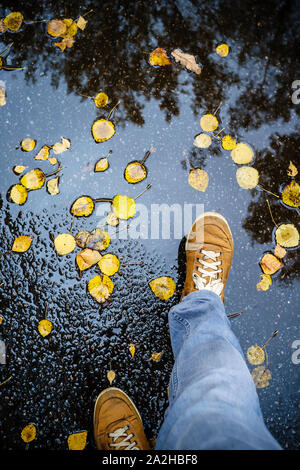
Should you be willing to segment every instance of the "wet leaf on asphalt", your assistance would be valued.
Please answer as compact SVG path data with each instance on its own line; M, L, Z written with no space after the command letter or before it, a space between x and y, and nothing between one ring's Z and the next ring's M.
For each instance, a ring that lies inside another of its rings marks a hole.
M212 141L210 135L204 133L200 133L200 134L196 136L193 143L196 147L201 148L207 148L211 145Z
M222 147L226 150L230 151L236 148L237 142L236 144L236 140L232 137L228 135L227 135L222 138Z
M65 255L70 253L73 252L76 246L76 242L74 237L71 234L65 233L61 234L60 234L55 238L54 243L56 250L59 255Z
M114 288L114 284L113 283L109 277L105 275L96 275L89 281L88 286L88 290L91 296L99 303L104 303L106 299L108 299Z
M94 169L94 172L102 172L107 170L109 166L109 163L107 158L105 157L100 159L96 162Z
M44 319L40 321L38 325L38 330L41 335L41 336L45 337L49 335L51 332L53 328L53 326L52 322L46 319Z
M115 226L119 225L119 219L112 213L114 212L109 212L107 216L106 221L107 224L115 227Z
M266 274L270 275L274 274L280 269L284 266L283 265L273 254L269 253L263 256L259 263L263 272Z
M63 38L70 38L76 35L77 31L77 24L73 19L69 18L70 19L63 19L63 23L66 25L66 29L67 28L65 33L60 35Z
M226 44L221 44L216 47L216 52L219 56L224 57L226 57L228 55L229 51L229 46Z
M270 370L264 366L259 366L255 368L254 368L251 374L253 380L256 387L257 388L264 388L268 386L271 379L272 378Z
M26 443L28 443L32 441L36 438L36 428L34 424L30 424L26 426L25 426L21 432L21 436L22 440Z
M88 217L93 212L94 208L94 203L92 199L88 196L81 196L75 201L71 207L71 213L76 216L79 217L83 216Z
M116 374L113 370L111 370L107 372L107 378L111 386L113 384L111 383L115 380Z
M23 17L22 13L18 12L12 12L5 17L3 21L5 25L7 28L8 29L12 31L17 31L21 28L23 21L24 17Z
M63 51L67 48L72 48L75 42L75 38L73 37L69 37L71 38L65 38L60 42L54 42L54 45L61 49ZM60 151L59 153L61 153Z
M262 364L265 360L265 355L264 351L260 346L254 345L250 347L249 347L247 351L247 359L250 364L257 365Z
M87 431L83 431L81 432L74 433L70 435L69 434L67 441L69 450L76 450L80 451L85 449L87 440Z
M97 143L106 141L110 139L115 133L115 128L113 123L112 122L105 119L98 119L93 123L92 128L92 134L94 138L94 139Z
M283 203L290 207L294 207L296 208L300 206L300 185L294 180L293 180L283 188L281 195Z
M299 233L297 228L292 224L282 224L276 229L275 234L275 236L276 242L280 245L285 248L289 248L296 247L299 245Z
M154 66L164 66L169 65L171 64L171 60L169 58L165 49L161 48L157 48L151 52L149 56L149 63Z
M152 352L151 359L155 362L159 362L162 356L162 352L154 352L153 354Z
M209 182L209 178L208 173L204 170L197 168L198 169L194 169L190 170L188 179L188 183L195 189L202 192L205 192L207 188Z
M25 252L30 248L33 238L34 237L22 235L16 238L13 243L12 250L12 251L17 252L21 252L19 253Z
M26 189L35 190L39 189L44 185L45 179L45 175L43 171L37 168L30 171L26 173L20 178L20 182Z
M49 155L50 147L46 145L44 145L40 150L36 156L33 158L36 160L47 160Z
M101 259L101 255L99 251L88 248L85 248L76 255L76 262L78 267L80 271L83 271L98 263Z
M35 148L36 144L36 140L30 138L27 138L23 139L20 145L22 150L28 152L32 151Z
M47 26L47 33L53 37L57 37L61 36L66 32L67 28L66 22L65 24L63 21L63 20L58 19L54 19L50 21Z
M102 273L108 275L106 276L111 276L115 274L119 269L120 264L117 256L113 254L107 254L103 256L102 257L98 263L98 265Z
M95 250L103 251L104 250L109 246L110 242L110 237L107 231L103 230L99 228L97 228L90 232L88 237L86 241L86 247Z
M249 166L243 166L239 168L238 168L236 172L236 178L238 183L241 188L246 189L253 189L258 184L259 180L259 175L258 171L254 168Z
M97 94L94 99L94 102L97 108L102 108L106 106L108 102L109 99L107 94L103 92L101 92Z
M54 195L59 194L60 190L59 189L59 176L56 177L51 179L47 181L46 186L49 193L49 194Z
M136 348L133 343L130 343L128 348L129 348L130 353L132 357L134 357L136 349Z
M79 16L78 21L77 19L77 24L78 28L82 30L82 32L85 28L87 24L87 20L85 20L83 16Z
M261 279L256 285L257 291L267 291L272 284L272 280L269 274L263 274L259 276L261 277Z
M217 128L219 124L217 118L212 114L207 114L203 116L202 116L200 120L200 125L204 132L211 132L217 129Z
M19 184L12 186L9 191L9 197L11 201L17 204L22 205L26 202L28 194L27 190L26 189L23 185Z
M194 56L190 54L182 52L180 49L174 49L171 53L171 54L174 58L176 62L178 62L184 67L191 71L195 72L197 74L201 74L201 67L197 64Z
M18 175L24 172L25 169L29 167L27 166L21 165L17 165L13 167L13 169L14 173Z
M75 237L76 244L80 247L83 248L85 247L87 239L89 235L89 232L84 230L79 232L78 232Z
M156 296L162 300L167 300L174 295L174 294L176 287L174 280L171 277L163 276L155 279L149 282L149 285L152 291L155 295Z
M124 219L126 220L132 217L136 214L136 207L135 200L127 196L123 195L116 195L113 199L112 207L114 215L118 218L120 219Z
M52 148L54 153L56 154L60 154L70 149L71 143L71 141L70 140L63 137L61 138L61 142L56 142L58 143L54 144Z
M124 176L127 182L132 183L132 184L137 183L145 179L147 175L147 171L144 165L137 161L128 164L125 170Z
M288 172L288 176L293 177L294 177L298 174L298 170L296 166L294 165L292 161L291 160L289 165Z
M274 251L274 255L278 258L281 259L286 255L287 251L282 247L278 244L277 243Z
M248 164L252 161L254 157L254 153L250 146L248 144L244 143L238 143L235 148L231 151L231 156L234 162L238 164Z

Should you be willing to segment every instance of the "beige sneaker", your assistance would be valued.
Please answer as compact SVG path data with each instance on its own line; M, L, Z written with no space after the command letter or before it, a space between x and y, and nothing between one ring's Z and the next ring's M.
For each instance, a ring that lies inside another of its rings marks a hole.
M232 261L233 253L233 238L228 224L226 220L222 215L212 212L205 212L195 220L187 237L186 246L186 279L181 299L193 291L204 289L212 291L219 295L224 303L224 291L228 277Z
M149 450L150 448L144 432L144 427L139 413L132 401L123 391L114 387L110 387L101 392L96 401L94 411L94 437L98 450Z

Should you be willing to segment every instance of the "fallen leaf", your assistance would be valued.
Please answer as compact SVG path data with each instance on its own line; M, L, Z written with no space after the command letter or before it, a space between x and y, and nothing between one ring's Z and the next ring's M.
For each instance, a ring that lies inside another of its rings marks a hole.
M259 283L256 284L257 291L267 291L271 285L272 284L272 280L270 276L271 275L266 274L262 274L261 276L260 274L261 279Z
M97 228L90 232L90 233L86 241L86 247L91 249L93 250L97 250L101 251L106 250L110 243L110 238L108 232L104 230Z
M60 176L56 177L47 181L46 188L47 186L47 192L48 190L49 194L54 195L59 194L60 190L59 189L58 183L59 185L59 177Z
M90 234L88 231L83 230L83 231L78 232L75 238L76 243L79 247L84 248L86 244L86 242Z
M115 372L113 370L109 370L111 371L107 372L107 378L110 384L111 385L114 380L116 376Z
M277 243L283 247L288 248L290 248L298 246L299 242L299 233L295 225L291 224L282 224L276 229L275 234L275 238Z
M0 106L5 106L6 104L6 91L4 82L0 82ZM2 60L0 57L0 69L1 71Z
M197 147L200 148L207 148L211 145L212 141L211 137L208 134L202 133L195 137L193 144Z
M52 148L55 154L60 154L70 149L71 144L70 140L63 137L61 139L61 142L57 142Z
M136 349L134 345L135 344L130 343L129 348L130 353L132 357L134 357Z
M75 42L75 41L74 37L69 37L71 38L66 38L64 39L60 42L55 42L54 45L58 47L63 51L67 48L72 48Z
M86 446L87 438L87 431L83 431L83 432L74 433L68 436L67 442L68 444L68 449L71 450L84 450Z
M66 31L67 30L67 26L62 20L58 19L54 19L49 22L47 26L47 30L48 34L54 37L58 37L63 35Z
M19 184L12 186L9 191L9 197L11 200L11 201L20 205L22 205L26 202L28 194L27 190L26 189L23 185Z
M298 170L294 164L293 164L291 160L289 165L288 172L288 176L293 177L294 177L298 174Z
M257 388L264 388L268 386L270 381L272 377L270 372L269 369L264 366L259 366L255 368L254 368L251 374L253 380L256 387Z
M244 143L238 143L235 148L231 151L231 156L233 161L238 164L248 164L252 161L254 157L254 153L250 146L248 144Z
M186 53L183 53L180 49L176 49L171 52L171 54L174 58L176 62L180 62L182 66L187 68L187 69L192 71L196 73L196 74L200 74L201 72L201 67L197 64L194 56L190 54Z
M247 351L247 359L250 364L257 365L262 364L265 360L265 355L264 350L260 347L256 345L249 347Z
M269 254L265 254L259 263L261 267L261 268L265 274L271 275L275 273L284 266L283 265L273 254L267 253Z
M6 25L5 24L3 19L0 19L0 33L5 33L7 30L8 29Z
M55 238L54 243L56 250L59 255L65 255L70 253L73 252L76 246L76 242L74 237L71 234L65 233L61 234L60 234Z
M232 137L228 135L227 135L222 138L222 146L224 149L229 151L235 149L237 145L236 140Z
M31 151L35 148L36 144L36 140L34 140L30 138L26 138L22 140L21 144L21 148L22 150L27 152Z
M77 31L77 23L72 19L63 19L63 21L65 24L67 28L66 32L65 33L60 35L62 38L70 38L76 35Z
M49 155L50 147L46 145L42 147L38 153L34 158L36 160L47 160Z
M26 443L28 443L32 441L36 438L36 428L34 424L30 424L23 428L23 429L21 432L21 436L22 440Z
M21 236L19 237L18 237L14 240L12 248L12 251L17 252L25 252L30 248L33 238L34 237L26 236Z
M109 212L107 216L106 221L107 224L115 227L115 226L119 225L119 219L112 213L114 212Z
M206 132L211 132L215 130L217 128L219 124L217 119L214 115L210 114L205 114L207 115L202 116L200 120L200 125L202 129Z
M99 119L94 122L92 126L92 134L94 138L94 139L97 143L106 141L112 137L115 133L115 128L112 122L105 119Z
M188 179L188 183L195 189L199 191L205 192L207 188L209 182L209 178L208 173L204 170L197 168L198 169L194 169L190 170Z
M80 15L77 21L77 25L79 29L84 30L87 24L87 20L83 19L85 18L81 16Z
M128 164L125 170L124 176L127 182L133 184L137 183L145 179L147 175L147 171L144 165L137 161Z
M163 276L155 279L149 282L149 285L152 291L156 296L162 300L167 300L174 295L174 294L176 287L174 280L169 277Z
M94 169L94 172L102 172L108 169L109 165L108 159L105 157L106 158L102 158L96 162Z
M44 185L45 179L45 175L43 171L39 169L33 169L20 178L20 182L26 189L35 190L39 189Z
M136 214L136 207L135 200L127 196L123 195L118 195L113 198L112 206L113 212L116 217L120 219L124 219L126 220L132 217Z
M258 184L259 180L259 174L257 170L255 168L247 166L243 166L239 168L238 168L236 172L236 178L239 185L241 187L244 189L253 189Z
M228 55L229 51L229 46L226 44L221 44L216 47L216 52L219 56L224 57L226 57Z
M79 217L83 216L87 217L88 216L93 212L94 208L94 203L92 199L88 196L83 196L79 198L73 203L73 204L71 208L71 213L76 216Z
M109 99L107 94L103 92L101 92L97 94L94 99L94 104L95 102L96 107L101 108L105 107L107 104Z
M23 21L24 17L23 16L20 12L12 12L4 18L3 22L7 28L8 29L12 31L17 31L21 28Z
M48 161L52 164L50 165L54 165L58 163L58 161L55 157L51 157L49 159L48 157Z
M156 353L152 353L151 358L154 362L156 362L160 361L162 354L162 352L154 352Z
M18 175L24 172L25 169L29 167L28 166L18 165L14 166L13 169L14 173Z
M89 281L88 286L88 290L91 296L99 303L103 303L110 295L113 291L114 287L113 283L109 277L105 275L96 275Z
M48 320L46 319L44 319L40 321L38 325L38 330L41 335L41 336L45 337L49 335L51 332L53 327L52 323Z
M76 262L78 267L80 271L83 271L98 263L101 259L101 255L98 251L88 248L86 248L77 254L76 258Z
M107 254L103 256L102 257L98 263L98 265L103 274L106 274L107 276L111 276L115 274L119 269L120 264L118 259L116 255L112 254Z
M149 56L149 61L151 65L156 66L163 66L170 65L171 63L171 61L167 55L167 53L165 49L161 48L157 48L151 52Z
M274 255L278 258L281 259L286 255L287 251L282 247L278 244L277 243L274 251Z
M296 208L300 206L300 185L294 180L293 180L283 188L281 195L283 203L290 207L296 207Z

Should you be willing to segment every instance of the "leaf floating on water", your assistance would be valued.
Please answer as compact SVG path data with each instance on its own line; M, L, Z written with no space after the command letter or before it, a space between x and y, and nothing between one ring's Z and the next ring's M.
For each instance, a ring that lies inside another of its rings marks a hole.
M151 52L149 56L149 61L151 65L156 66L164 66L169 65L171 64L171 60L169 58L165 49L161 48L157 48Z
M287 251L282 247L278 244L277 243L274 251L274 255L278 258L281 259L286 255Z
M132 357L134 357L136 349L134 345L135 344L130 343L129 348L130 353Z
M75 238L76 243L79 247L84 248L86 244L86 242L89 236L89 232L84 230L85 231L83 231L78 232Z
M17 31L21 28L23 21L24 17L23 16L20 12L12 12L4 18L3 22L7 28L8 29L12 31Z
M237 181L240 187L244 189L253 189L258 184L259 180L259 174L257 170L255 168L247 166L243 166L243 167L238 168L236 174Z
M98 263L98 265L103 274L106 274L107 276L111 276L115 274L119 269L120 264L118 259L116 255L112 254L107 254L103 256L102 257Z
M106 141L110 139L115 133L115 128L112 122L105 119L99 119L94 122L92 126L92 134L94 138L97 143Z
M101 92L97 94L94 99L94 102L97 108L102 108L106 106L108 102L109 99L107 94L103 92Z
M124 176L127 182L133 184L137 183L145 179L147 175L147 171L145 167L142 163L141 163L137 161L136 162L132 162L127 165Z
M22 173L23 173L23 172L27 167L28 169L28 166L18 165L14 166L13 169L14 173L18 175Z
M199 75L200 73L201 75L201 67L197 64L194 56L190 54L186 53L183 53L180 49L176 49L171 52L171 54L174 58L176 62L180 62L182 66L187 68L187 69L192 71Z
M255 368L254 368L251 374L253 380L256 387L257 388L264 388L268 386L270 381L272 377L269 369L264 366L259 366Z
M83 196L79 198L73 203L73 204L71 208L71 213L76 216L79 217L83 216L87 217L88 216L93 212L94 208L94 203L92 199L88 196Z
M123 195L118 195L113 198L112 208L114 214L117 218L121 219L125 219L126 220L132 217L136 214L136 207L135 200L127 196Z
M5 33L7 30L8 29L6 25L5 24L3 19L0 19L0 33Z
M67 48L72 48L75 42L74 36L69 38L65 38L60 42L55 42L54 45L58 47L63 51Z
M108 299L114 288L114 284L113 283L109 277L105 275L97 275L91 279L88 284L88 290L91 296L99 303L104 303L106 299Z
M36 438L36 428L34 424L30 424L23 428L23 429L21 433L21 437L24 442L27 443L31 442L32 441Z
M83 16L79 16L78 21L77 19L77 24L78 28L82 30L82 32L85 28L87 24L87 20L85 20Z
M61 142L56 143L53 147L53 150L55 154L60 154L64 152L70 148L71 144L70 140L63 137L61 138Z
M175 290L176 286L174 280L170 277L163 276L155 279L149 282L149 285L152 291L156 296L162 300L167 300L174 295Z
M277 229L275 233L275 238L277 243L283 247L288 248L290 248L298 246L299 242L299 233L295 225L291 224L281 224Z
M102 251L106 249L110 243L110 237L107 231L97 228L90 232L86 242L86 247L91 249L96 250Z
M300 185L294 180L291 181L291 182L284 187L281 195L283 203L290 207L296 207L296 208L300 206Z
M51 332L53 328L53 327L52 323L48 320L46 319L44 319L40 321L38 325L38 330L41 335L41 336L45 337L49 335Z
M162 352L154 352L156 353L152 353L151 358L154 362L159 362L162 356Z
M262 364L265 360L265 355L264 350L260 347L256 345L249 347L247 351L247 359L250 364L257 365Z
M96 162L94 169L94 172L102 172L107 170L109 166L109 163L107 158L105 157L106 158L102 158Z
M216 52L219 56L224 57L226 57L228 55L229 51L229 46L226 44L221 44L216 47Z
M222 147L226 150L230 151L236 148L237 144L235 139L232 137L228 135L227 135L222 138Z
M207 188L209 182L209 178L208 173L204 170L198 168L190 171L188 179L188 183L195 189L199 191L205 192Z
M57 37L61 36L65 33L67 29L67 25L62 20L58 19L54 19L49 22L47 26L47 33L53 37Z
M211 145L212 141L211 137L208 134L202 133L195 137L193 144L197 147L200 148L207 148Z
M30 138L26 138L22 140L21 145L21 149L24 151L29 152L31 151L35 148L36 144L36 140L34 140Z
M274 274L280 269L284 266L283 265L274 255L269 253L270 254L265 254L259 263L263 272L266 274L270 275Z
M19 237L18 237L14 240L12 248L12 251L21 253L25 252L30 248L33 238L34 237L26 236L21 236Z
M76 246L75 238L71 235L71 234L65 233L59 235L55 238L54 243L56 250L59 255L65 255L70 253L73 252Z
M38 153L34 158L36 160L47 160L49 155L50 147L46 145L42 147Z
M272 280L269 274L264 274L259 276L261 276L261 278L260 282L256 284L257 291L267 291L272 284Z
M207 114L203 116L202 116L200 120L200 125L202 129L206 132L211 132L218 128L218 124L219 125L217 118L212 114Z
M38 169L33 169L25 174L25 175L21 177L20 182L26 189L35 190L39 189L44 185L45 179L45 175L42 170Z
M80 451L85 449L87 440L87 431L83 431L83 432L74 433L68 436L67 442L68 444L68 449L71 450L76 450Z
M231 151L231 156L234 162L238 164L248 164L252 161L254 157L254 153L250 146L248 144L244 143L238 143L235 148Z
M59 35L63 38L70 38L76 35L77 31L77 23L72 19L63 19L63 23L66 25L67 29L65 33L61 35Z
M23 185L19 184L12 186L10 190L9 191L9 197L11 200L13 202L17 204L22 205L26 202L28 194L27 190L26 189Z
M48 180L47 185L46 183L47 189L47 191L50 193L48 194L54 195L59 194L60 190L59 189L58 183L59 185L59 177L55 177L55 178Z
M119 219L112 213L114 212L109 212L107 216L106 221L107 224L115 227L115 226L119 225Z
M47 160L52 164L50 165L54 165L58 163L58 161L55 157L51 157Z
M288 176L293 177L294 177L298 174L298 170L295 165L294 165L292 161L291 160L289 165L288 172Z
M107 372L107 378L111 386L112 383L115 379L116 375L114 371L113 370L109 370L111 371Z
M98 263L101 259L101 255L98 251L88 248L86 248L77 254L76 258L76 262L80 271L83 271Z

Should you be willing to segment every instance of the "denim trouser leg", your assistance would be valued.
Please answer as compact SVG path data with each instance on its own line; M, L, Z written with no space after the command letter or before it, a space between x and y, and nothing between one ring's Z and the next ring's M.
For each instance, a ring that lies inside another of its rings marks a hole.
M212 291L203 290L194 292L184 298L182 302L172 308L169 314L170 333L175 362L170 381L169 398L170 402L157 440L156 449L280 449L279 445L266 428L261 412L255 386L246 364L238 341L231 329L221 299Z

